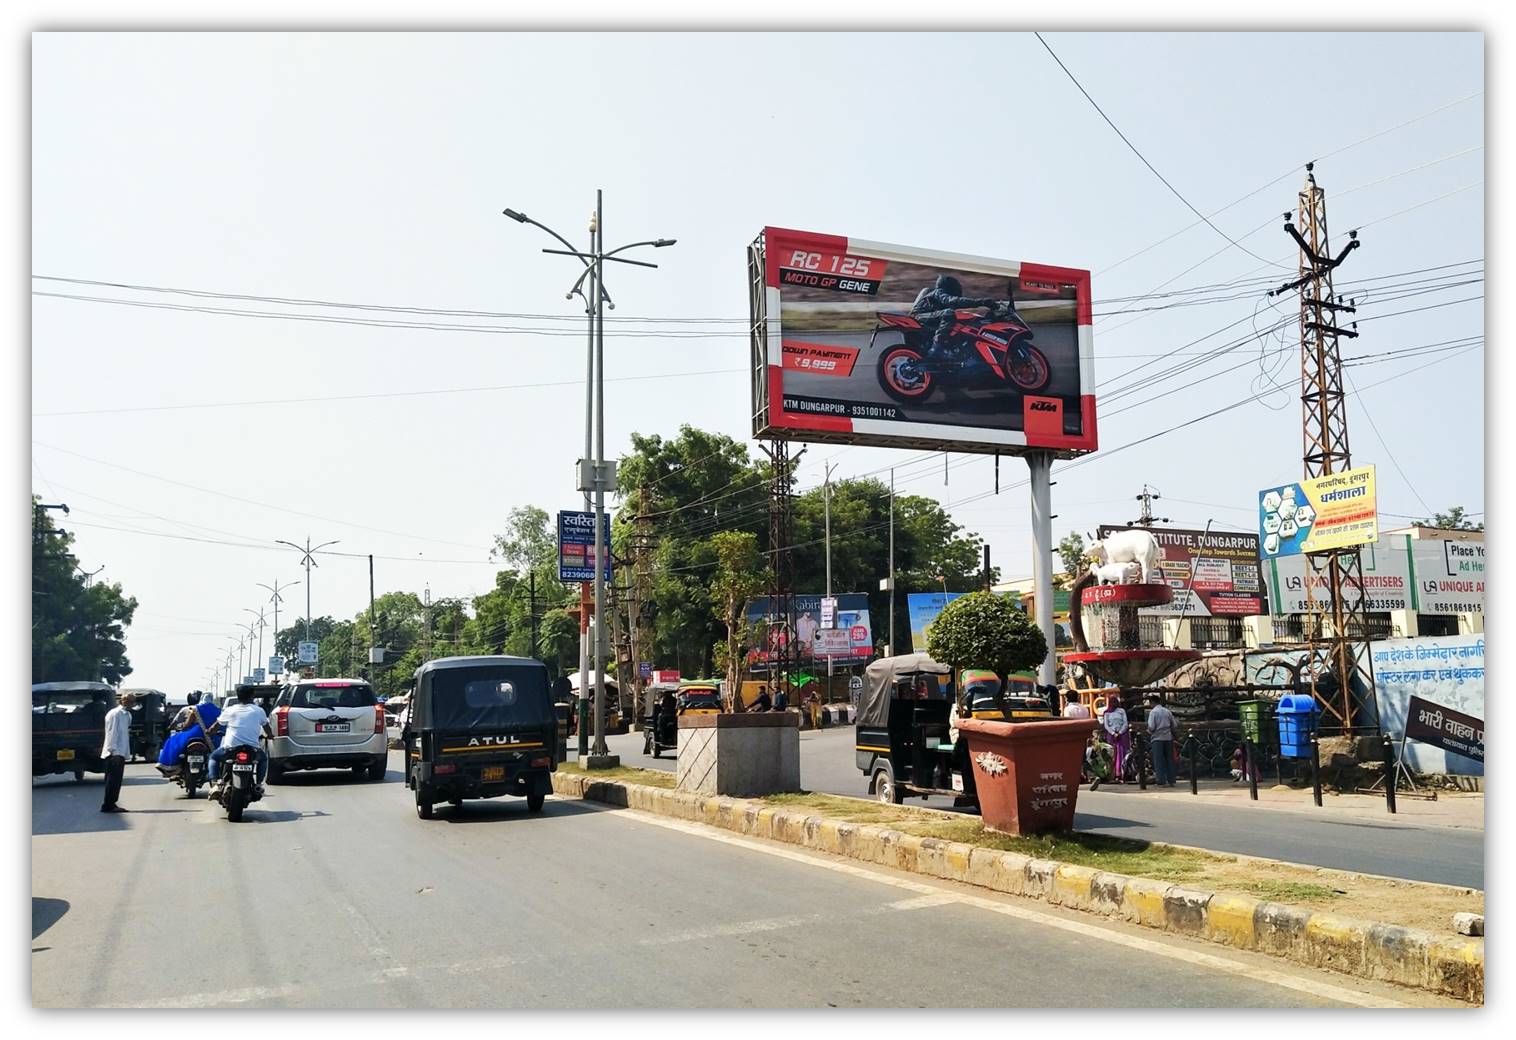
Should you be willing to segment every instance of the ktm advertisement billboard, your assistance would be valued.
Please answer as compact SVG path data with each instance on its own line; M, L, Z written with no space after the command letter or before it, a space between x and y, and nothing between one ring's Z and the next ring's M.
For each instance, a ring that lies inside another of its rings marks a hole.
M1043 449L1065 458L1097 450L1089 271L937 252L768 226L749 249L754 437L1015 455Z

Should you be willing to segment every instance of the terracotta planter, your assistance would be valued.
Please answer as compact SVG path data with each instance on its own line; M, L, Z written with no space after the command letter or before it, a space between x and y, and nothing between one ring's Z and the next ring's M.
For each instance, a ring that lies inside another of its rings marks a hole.
M1098 722L1084 719L1021 723L960 718L957 728L967 739L981 813L986 829L1016 835L1072 829L1085 747Z

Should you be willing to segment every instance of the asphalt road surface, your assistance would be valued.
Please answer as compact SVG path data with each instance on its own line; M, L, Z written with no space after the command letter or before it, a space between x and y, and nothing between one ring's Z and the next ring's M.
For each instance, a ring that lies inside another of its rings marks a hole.
M384 783L355 783L344 773L311 774L275 788L235 825L211 802L187 799L146 765L129 766L121 816L99 814L100 781L43 780L33 786L31 986L35 1005L45 1007L452 1007L1203 1006L1218 1007L1427 1004L1431 998L1021 901L624 810L553 798L534 816L519 798L470 803L421 822L394 770ZM1069 983L1096 977L1098 991Z
M1080 791L1075 823L1077 829L1121 837L1164 842L1319 866L1484 889L1484 831L1338 818L1314 818L1307 812L1292 812L1200 802L1183 785L1174 789ZM801 732L801 781L807 790L867 798L869 781L854 765L852 726ZM612 752L621 755L623 764L672 770L675 762L668 755L658 760L642 755L642 734L634 733L607 738ZM952 799L935 797L926 800L908 799L908 803L952 810Z

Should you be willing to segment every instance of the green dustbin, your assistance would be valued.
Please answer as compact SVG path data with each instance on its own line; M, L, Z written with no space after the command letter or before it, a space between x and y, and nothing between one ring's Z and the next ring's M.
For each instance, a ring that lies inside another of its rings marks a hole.
M1265 742L1264 734L1273 732L1274 728L1275 702L1268 700L1239 701L1238 707L1244 739L1257 746L1263 746Z

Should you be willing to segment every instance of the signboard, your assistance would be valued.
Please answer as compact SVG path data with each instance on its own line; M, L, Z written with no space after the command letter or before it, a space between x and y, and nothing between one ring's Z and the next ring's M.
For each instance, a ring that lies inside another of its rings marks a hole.
M567 582L594 582L594 563L596 534L592 513L580 511L559 511L557 515L559 581ZM608 514L601 514L604 556L603 567L605 581L611 582L610 519Z
M826 596L821 599L820 608L820 619L819 623L821 628L830 628L834 627L837 604L837 597Z
M813 644L813 653L815 657L836 658L850 656L852 646L850 631L843 628L818 628L815 632Z
M1406 535L1386 536L1360 550L1365 601L1362 609L1371 612L1410 611L1426 614L1483 614L1485 592L1485 547L1482 541L1459 541L1435 539L1413 539ZM1307 559L1299 556L1270 559L1264 564L1265 576L1278 614L1309 614L1308 586L1312 591L1319 611L1329 603L1326 575L1314 575ZM1344 603L1355 607L1362 597L1356 587L1344 585Z
M1443 751L1484 762L1484 724L1482 719L1461 713L1412 695L1408 702L1408 712L1404 732L1407 739L1437 747Z
M652 667L650 662L639 662L638 667L639 678L645 682L651 678L653 673Z
M1259 561L1259 537L1252 533L1161 528L1148 528L1160 548L1159 569L1163 579L1174 591L1173 602L1161 606L1141 608L1141 613L1169 616L1220 617L1259 615L1267 612ZM1097 529L1097 537L1102 539L1114 532L1128 530L1125 526L1103 525Z
M770 227L748 249L756 437L1016 455L1046 448L1062 459L1093 451L1097 448L1089 271L978 257ZM946 322L946 339L936 339L936 328Z
M670 684L677 685L680 680L680 672L677 670L651 670L650 677L653 683L658 684Z
M1259 533L1263 557L1272 557L1346 549L1375 541L1378 537L1375 474L1375 468L1371 465L1347 470L1335 474L1267 488L1259 492Z
M266 673L264 668L260 667L254 669L253 682L257 684L261 684L265 682Z
M794 644L791 660L798 668L813 663L817 657L816 642L822 627L817 619L820 615L823 595L793 595L793 629L781 618L770 615L767 597L756 598L747 604L746 617L755 634L755 644L748 651L746 661L750 671L767 671L770 658L778 656L779 651ZM834 629L847 633L848 647L845 653L820 654L820 658L842 666L867 663L873 656L873 641L867 593L846 593L831 597L838 601Z
M315 641L299 641L298 646L298 662L303 665L312 665L317 663L319 659L319 643Z
M907 610L911 633L912 650L925 654L927 633L931 625L950 602L967 593L907 593Z
M1405 733L1414 743L1406 744L1404 756L1408 766L1417 772L1484 775L1482 719L1486 716L1485 695L1485 636L1471 635L1394 639L1371 642L1370 652L1375 684L1375 699L1382 729L1388 733ZM1425 719L1419 717L1423 709L1431 712Z
M273 676L281 675L284 670L284 662L281 656L276 655L269 658L267 668L268 673Z

